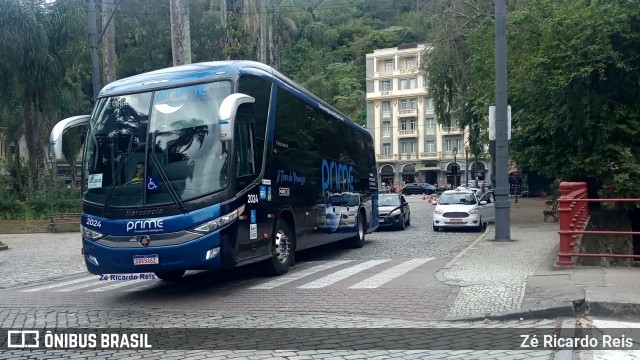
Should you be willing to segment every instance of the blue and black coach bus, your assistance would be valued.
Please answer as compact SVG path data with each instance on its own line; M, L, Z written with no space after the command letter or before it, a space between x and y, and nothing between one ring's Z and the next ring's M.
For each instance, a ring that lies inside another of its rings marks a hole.
M363 246L366 234L377 229L377 180L372 136L324 101L268 66L250 61L220 61L173 67L118 80L102 88L91 115L71 117L56 124L51 134L52 152L61 159L62 133L69 128L88 124L83 156L82 185L82 252L88 270L94 274L153 272L162 280L179 279L186 270L227 269L263 261L269 273L279 275L288 272L297 251L336 241L358 248Z

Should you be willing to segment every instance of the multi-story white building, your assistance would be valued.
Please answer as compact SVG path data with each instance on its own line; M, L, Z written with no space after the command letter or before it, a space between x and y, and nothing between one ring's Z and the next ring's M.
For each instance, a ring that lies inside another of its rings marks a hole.
M391 48L374 50L374 52L366 55L367 127L374 138L379 178L383 182L398 185L404 182L426 182L443 186L447 184L460 185L474 178L473 173L477 174L478 180L489 180L488 162L480 159L475 165L471 159L467 160L467 134L454 123L449 130L438 125L425 77L419 70L428 53L428 45L414 43Z

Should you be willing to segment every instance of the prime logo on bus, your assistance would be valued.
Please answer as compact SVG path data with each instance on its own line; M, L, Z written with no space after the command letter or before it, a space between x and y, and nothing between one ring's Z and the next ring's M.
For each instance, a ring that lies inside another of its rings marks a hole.
M126 227L126 231L128 232L132 231L136 233L143 233L160 232L164 232L163 225L163 220L139 220L137 221L131 221L127 222Z
M332 189L339 190L346 190L353 191L352 172L353 167L345 165L345 164L333 161L329 162L325 159L322 163L322 190Z

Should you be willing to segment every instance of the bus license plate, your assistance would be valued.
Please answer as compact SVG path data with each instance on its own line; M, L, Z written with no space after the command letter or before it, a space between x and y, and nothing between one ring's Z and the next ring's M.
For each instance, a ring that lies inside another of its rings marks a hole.
M154 254L150 255L134 255L133 260L133 265L138 265L159 264L159 258L158 254Z
M453 223L461 223L462 221L462 219L451 219L449 220Z

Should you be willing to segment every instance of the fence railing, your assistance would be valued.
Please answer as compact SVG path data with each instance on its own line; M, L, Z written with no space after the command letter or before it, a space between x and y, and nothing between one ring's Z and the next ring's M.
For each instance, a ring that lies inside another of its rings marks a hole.
M612 202L616 203L627 202L640 202L640 199L588 199L588 188L586 182L564 182L560 184L560 190L561 196L557 201L559 205L558 210L559 214L560 228L559 232L560 238L559 250L557 260L555 265L559 267L571 267L575 266L574 257L581 257L640 258L640 255L622 254L610 254L602 253L598 254L590 253L577 253L575 249L584 234L609 235L640 235L640 232L624 231L588 231L584 230L589 220L590 215L588 205L591 202Z

